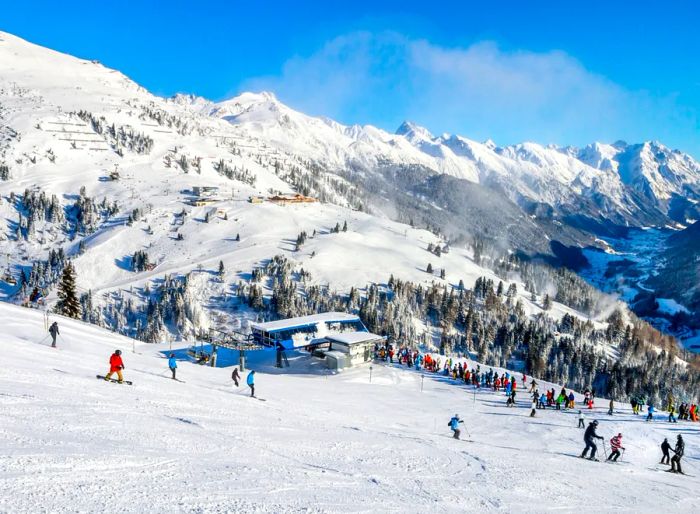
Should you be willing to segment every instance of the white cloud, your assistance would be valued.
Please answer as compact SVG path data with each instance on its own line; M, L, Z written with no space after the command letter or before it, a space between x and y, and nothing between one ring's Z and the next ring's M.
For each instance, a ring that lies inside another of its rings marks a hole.
M644 92L630 91L607 79L588 70L578 61L564 52L505 51L492 42L480 42L464 48L445 48L423 40L409 39L399 34L358 32L334 38L311 56L289 58L278 76L256 78L244 84L245 89L270 89L290 105L308 113L328 116L346 123L372 123L391 130L405 118L427 126L433 132L449 131L480 139L491 137L501 144L533 139L542 143L581 144L596 140L611 140L626 138L631 141L661 137L684 129L695 130L695 112L678 107L673 98L653 99Z

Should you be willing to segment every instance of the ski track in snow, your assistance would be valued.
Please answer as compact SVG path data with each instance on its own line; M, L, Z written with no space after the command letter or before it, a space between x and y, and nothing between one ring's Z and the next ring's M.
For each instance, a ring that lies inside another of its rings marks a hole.
M0 430L0 513L96 512L499 512L516 510L520 512L659 512L673 505L680 510L691 510L700 480L656 472L661 439L683 433L687 443L686 471L697 474L698 424L645 423L625 406L610 419L601 407L586 417L598 416L605 439L622 430L626 449L623 466L593 463L576 458L583 446L575 412L540 411L535 419L529 418L529 402L521 389L517 408L506 409L504 395L482 390L475 395L471 388L427 374L421 394L419 372L375 364L371 384L366 366L328 377L258 373L257 388L268 402L253 402L228 386L230 370L181 363L178 372L188 383L168 380L160 345L138 344L133 354L130 340L82 323L59 319L64 340L59 351L33 343L43 337L43 320L40 312L0 304L0 316L6 329L0 378L0 404L3 420ZM92 377L103 370L110 353L117 347L125 351L125 378L135 381L133 386L105 383ZM464 441L454 441L445 423L457 411L465 420Z

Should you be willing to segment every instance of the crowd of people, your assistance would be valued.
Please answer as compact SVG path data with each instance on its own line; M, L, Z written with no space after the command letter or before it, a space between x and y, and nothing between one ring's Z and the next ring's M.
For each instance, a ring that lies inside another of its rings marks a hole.
M527 375L522 373L519 381L516 374L506 371L498 372L490 368L485 372L478 363L471 367L461 359L423 353L403 347L396 350L390 345L382 346L376 345L374 358L392 363L397 363L419 371L426 371L450 378L457 382L472 386L476 389L487 389L496 392L503 391L506 397L506 407L515 407L516 392L519 386L531 396L531 407L530 416L535 417L538 410L550 409L560 411L576 409L576 397L573 391L562 387L558 394L554 387L541 393L537 381L532 377L527 390ZM597 446L595 440L605 440L596 431L600 422L593 419L586 428L584 410L590 411L594 409L596 396L593 388L585 388L581 402L582 408L578 409L578 428L585 428L584 437L585 447L580 457L596 461ZM671 465L671 472L682 473L681 460L684 454L685 446L682 436L678 435L675 447L671 447L666 438L661 445L662 455L661 464ZM679 420L698 421L698 410L696 404L683 403L676 409L674 400L670 396L667 408L670 423ZM622 443L623 437L621 432L609 439L610 452L606 457L607 461L616 462L624 455L625 448ZM455 439L460 438L464 421L456 413L448 423ZM644 399L636 395L631 401L633 413L638 415L644 405ZM615 402L611 398L608 403L607 415L611 416L615 414ZM647 421L653 421L654 406L649 403Z

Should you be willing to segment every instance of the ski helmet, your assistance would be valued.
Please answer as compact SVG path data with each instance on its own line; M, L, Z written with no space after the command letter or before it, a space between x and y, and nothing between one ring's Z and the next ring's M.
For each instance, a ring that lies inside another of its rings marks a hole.
M121 355L122 351L121 353L121 350L117 349L116 351L115 349L115 354L117 355Z
M600 423L596 420L593 420L592 424L594 425L598 425Z
M456 418L460 417L459 416L457 413L453 416Z

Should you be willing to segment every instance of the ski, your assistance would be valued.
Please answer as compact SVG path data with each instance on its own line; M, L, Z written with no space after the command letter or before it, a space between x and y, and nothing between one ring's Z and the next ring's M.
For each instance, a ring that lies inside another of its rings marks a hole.
M100 375L96 375L97 380L98 379L102 379L102 380L114 383L120 383L117 379L113 379L113 378L108 379L104 376ZM121 382L122 384L133 385L132 381L124 380Z
M671 469L667 470L665 470L665 472L670 473L687 476L689 477L693 477L693 475L690 475L684 472L675 471Z
M264 402L268 400L260 398L259 398L255 396L251 396L253 397L249 397L260 401L262 401Z

